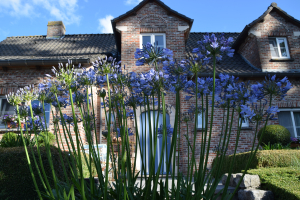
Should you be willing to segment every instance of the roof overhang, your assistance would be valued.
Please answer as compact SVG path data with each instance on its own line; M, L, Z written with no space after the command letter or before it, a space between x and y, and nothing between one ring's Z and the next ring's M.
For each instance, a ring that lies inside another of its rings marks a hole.
M30 59L11 60L0 60L0 66L3 66L7 67L12 66L36 66L34 65L45 66L56 65L59 63L66 63L69 61L67 60L71 60L73 64L86 63L90 63L90 59L88 58L82 58L78 59Z

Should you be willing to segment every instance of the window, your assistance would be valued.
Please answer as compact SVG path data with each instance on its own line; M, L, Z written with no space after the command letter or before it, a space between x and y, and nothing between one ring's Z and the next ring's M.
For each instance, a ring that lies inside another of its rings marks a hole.
M290 58L289 51L288 52L288 47L286 38L280 37L276 37L278 38L269 38L269 44L272 58Z
M278 114L279 124L285 127L289 130L292 137L300 137L300 109L281 109L279 113Z
M6 98L4 97L0 97L0 116L1 118L5 115L16 115L15 108L13 105L9 104ZM3 121L1 119L0 121L0 128L5 128L5 124L1 122Z
M140 35L140 39L141 43L140 44L140 48L141 48L149 42L150 43L153 45L157 45L155 46L162 48L166 48L166 43L165 34L163 33L148 33L150 34L146 33L148 34L142 34Z
M241 127L244 128L248 128L249 126L249 121L246 117L246 119L240 116L240 120L242 120L239 122L242 122Z
M205 113L204 114L203 118L204 117L203 121L202 118L202 113L198 113L198 117L197 120L198 118L197 124L197 128L200 129L205 128Z
M44 105L45 111L45 115L46 119L47 127L49 127L50 121L50 109L51 111L50 107L51 108L50 104L45 103ZM42 103L41 102L37 100L33 100L31 103L32 105L36 104L42 107Z

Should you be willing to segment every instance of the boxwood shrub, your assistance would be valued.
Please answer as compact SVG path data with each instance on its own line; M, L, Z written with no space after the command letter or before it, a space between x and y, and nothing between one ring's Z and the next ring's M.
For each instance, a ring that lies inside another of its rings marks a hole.
M0 148L0 199L19 200L31 200L38 199L37 193L35 191L35 187L33 183L25 154L25 150L24 147L14 147L12 148ZM53 160L54 167L58 178L63 181L65 180L62 164L59 157L59 150L55 147L51 147L51 151ZM41 155L46 174L49 178L51 186L52 184L52 176L50 166L46 154L45 148L41 147ZM34 173L38 184L40 189L43 190L43 187L40 180L35 166L30 148L28 148ZM67 153L63 153L64 161L66 166L68 166L66 159L69 159ZM38 156L36 148L33 148L34 154L38 161ZM70 169L67 169L68 173L70 173Z
M300 200L300 168L294 167L287 167L283 168L269 168L253 169L248 171L247 173L252 174L258 174L261 180L261 188L259 189L267 190L271 190L273 193L276 200Z
M288 167L293 165L295 159L296 159L300 160L300 150L261 150L263 151L258 151L252 160L250 164L248 169L255 169L271 167ZM250 158L250 152L244 152L246 153L242 153L236 154L236 156L235 161L233 165L232 173L239 173L243 170L245 169L247 162ZM233 161L233 157L234 156L230 155L225 157L223 167L220 169L221 171L220 175L224 174L229 172L231 162ZM212 165L216 162L214 158Z
M280 125L269 125L265 127L265 132L263 135L262 140L261 142L265 144L269 144L267 143L273 144L280 143L283 145L287 145L290 141L290 133L288 129ZM261 135L263 131L263 127L258 133L257 137L260 138Z

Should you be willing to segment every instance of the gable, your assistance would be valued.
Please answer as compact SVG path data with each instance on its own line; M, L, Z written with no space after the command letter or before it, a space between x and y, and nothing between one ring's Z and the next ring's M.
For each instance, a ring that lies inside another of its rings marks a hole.
M280 8L278 7L276 3L272 3L268 8L260 17L256 19L252 22L245 26L245 27L237 39L232 46L236 51L237 51L242 43L244 43L245 39L247 38L249 33L253 33L253 27L254 27L261 23L265 23L263 22L269 17L273 15L274 17L274 14L281 17L282 20L284 20L283 23L289 23L300 28L300 21L291 16L284 11Z
M185 34L185 42L187 39L193 23L193 19L191 19L173 10L167 6L160 0L144 0L131 10L122 15L112 20L112 25L118 51L121 52L121 32L130 28L135 28L140 29L140 32L166 32L166 29L173 25L177 30L179 26L184 28Z

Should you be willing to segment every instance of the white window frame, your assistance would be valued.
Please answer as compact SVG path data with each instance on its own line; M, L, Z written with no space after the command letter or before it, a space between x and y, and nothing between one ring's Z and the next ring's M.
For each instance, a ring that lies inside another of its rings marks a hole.
M289 109L279 109L279 111L286 111L290 112L293 126L294 132L294 137L300 138L300 132L298 136L295 123L294 117L294 113L293 113L294 111L299 112L300 112L300 108L294 108L294 109L293 108Z
M250 119L246 118L244 123L242 120L242 118L241 115L239 119L241 123L242 121L241 128L249 128L249 120Z
M151 36L151 44L154 45L155 41L155 36L158 35L163 35L164 43L164 47L162 48L166 48L166 34L164 33L141 33L140 36L140 48L142 49L143 47L142 40L143 42L142 37L145 36Z
M279 56L280 57L274 57L271 55L272 58L288 59L290 58L289 50L287 40L285 37L269 37L269 39L275 38L276 40L278 50ZM280 39L283 39L286 47L287 57L282 57L281 52L281 48L280 48L278 40ZM270 50L271 52L271 49Z
M0 109L2 107L2 100L7 98L5 96L0 96ZM5 124L3 124L0 122L0 129L5 128ZM16 115L16 113L13 114ZM0 115L0 117L3 117ZM0 112L1 112L1 111ZM1 113L0 113L1 114ZM5 114L5 113L4 113Z

